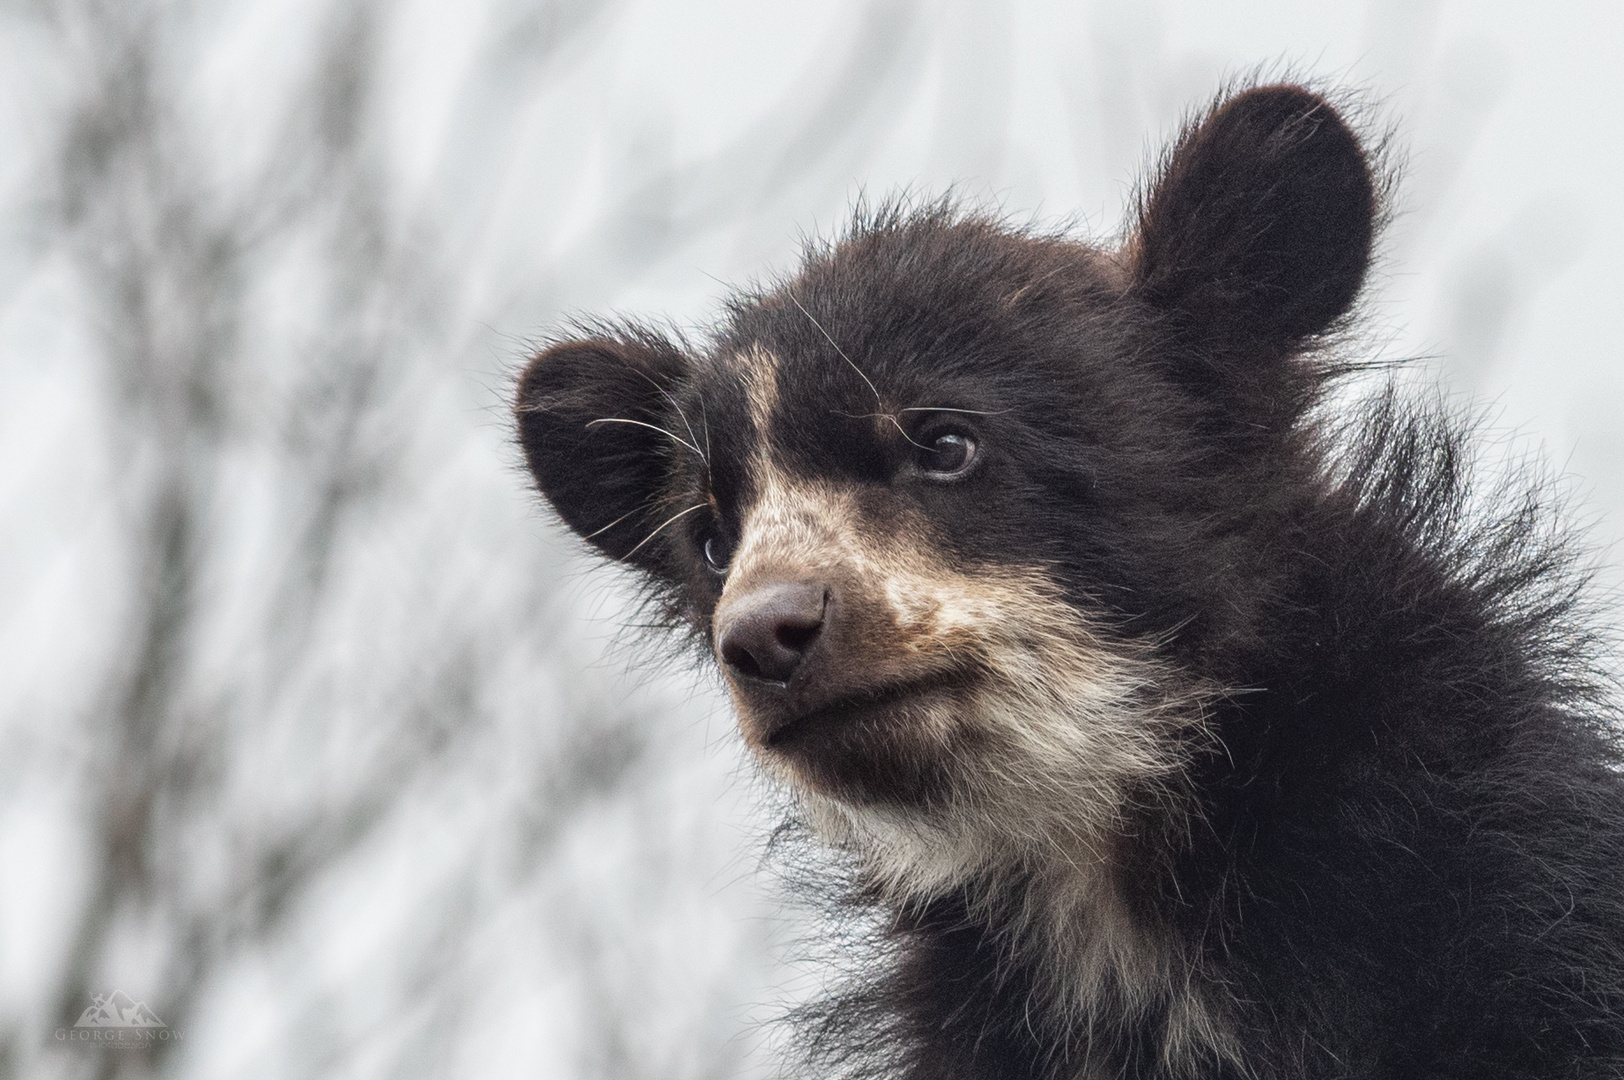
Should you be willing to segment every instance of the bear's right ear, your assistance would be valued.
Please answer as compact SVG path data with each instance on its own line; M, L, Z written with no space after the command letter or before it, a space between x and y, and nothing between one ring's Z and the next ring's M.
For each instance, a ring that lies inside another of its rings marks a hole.
M659 575L672 572L666 545L656 531L662 521L663 491L671 466L671 454L685 449L671 434L672 393L685 376L689 365L684 353L656 334L638 333L627 339L606 337L564 342L547 348L532 359L520 379L515 409L520 441L537 486L571 528L610 557Z

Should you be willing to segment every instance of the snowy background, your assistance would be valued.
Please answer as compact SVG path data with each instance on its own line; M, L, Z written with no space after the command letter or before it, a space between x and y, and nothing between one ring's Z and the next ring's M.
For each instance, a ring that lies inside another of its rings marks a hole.
M1372 309L1373 346L1479 405L1571 482L1600 551L1624 534L1624 12L1615 3L1025 3L706 0L5 0L0 5L0 819L0 1076L746 1078L770 1073L774 1014L817 984L799 943L819 930L758 871L768 816L709 676L666 673L648 651L616 641L626 582L591 563L527 492L503 400L527 343L572 312L637 312L702 326L730 282L792 264L799 234L837 229L858 192L957 190L1015 216L1112 235L1139 169L1186 111L1237 72L1291 70L1367 91L1396 125L1409 162ZM143 1003L182 1037L150 1052L100 1057L52 1037L113 989Z

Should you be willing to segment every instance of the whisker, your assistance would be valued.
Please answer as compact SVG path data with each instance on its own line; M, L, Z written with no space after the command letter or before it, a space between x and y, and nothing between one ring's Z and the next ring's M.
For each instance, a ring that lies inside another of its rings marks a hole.
M698 453L709 468L708 454L699 450L697 446L698 439L694 435L692 428L680 404L670 391L645 371L633 368L634 372L645 381L672 406L687 429L690 437L694 441L688 445Z
M901 425L896 415L888 412L883 412L867 414L851 414L836 410L830 410L833 414L852 419L879 419L887 421L896 427L906 442L921 449L932 449L913 440Z
M880 414L885 419L895 426L906 442L918 448L926 450L932 449L912 439L905 430L896 416L891 414Z
M663 522L653 530L641 541L624 555L621 559L628 559L655 537L661 531L670 524L689 513L706 507L709 503L701 502L690 507L674 515Z
M640 426L663 434L692 451L708 464L706 456L698 447L665 429L645 422L622 418L601 418L589 422L584 426L588 427L603 423L620 423Z
M677 412L677 417L688 432L693 441L689 443L695 453L700 456L700 460L705 461L705 468L710 468L710 455L698 447L699 437L693 433L693 426L689 422L689 414L685 413L677 400L663 390L659 391Z
M975 415L1001 415L1014 410L1008 409L991 411L944 407L908 407L897 410L898 413L923 412L934 412L957 413Z
M632 516L647 511L653 511L676 500L672 494L652 493L631 510L602 527L582 537L589 540L612 528Z
M583 536L583 539L590 540L603 533L611 529L628 518L640 512L644 507L641 505L624 514L602 527L590 533Z
M876 402L881 411L885 408L882 397L876 387L869 378L851 359L840 347L834 339L799 301L792 293L787 293L791 301L809 320L819 331L848 365L862 378L876 398Z

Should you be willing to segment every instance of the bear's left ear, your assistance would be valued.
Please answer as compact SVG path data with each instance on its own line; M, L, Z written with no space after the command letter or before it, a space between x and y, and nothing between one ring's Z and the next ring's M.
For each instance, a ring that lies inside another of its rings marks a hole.
M607 556L659 576L673 577L676 568L663 522L670 515L661 495L671 468L671 455L689 445L672 432L676 425L672 393L687 375L688 361L680 349L654 333L632 329L620 333L558 343L534 356L520 379L515 410L520 441L537 486L571 528Z
M1223 101L1181 135L1143 201L1130 251L1133 288L1156 307L1188 315L1191 327L1216 347L1289 351L1305 339L1328 330L1354 303L1369 264L1378 208L1377 188L1367 156L1354 132L1325 99L1299 86L1277 85L1253 88Z

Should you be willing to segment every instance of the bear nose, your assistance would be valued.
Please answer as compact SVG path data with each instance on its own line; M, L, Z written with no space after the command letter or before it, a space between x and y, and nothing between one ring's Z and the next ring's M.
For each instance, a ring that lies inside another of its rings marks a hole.
M828 592L822 583L780 583L758 588L729 603L717 626L718 650L723 662L738 676L786 684L801 666L823 628Z

